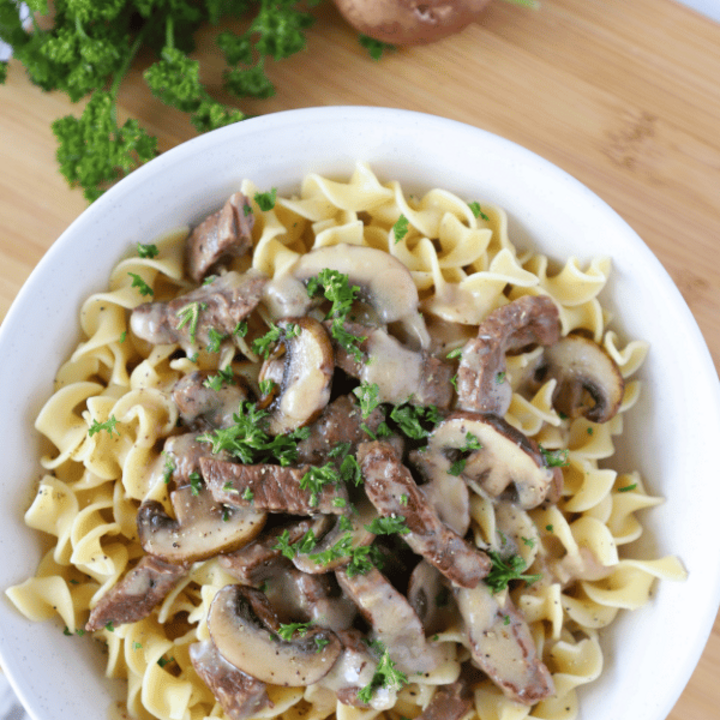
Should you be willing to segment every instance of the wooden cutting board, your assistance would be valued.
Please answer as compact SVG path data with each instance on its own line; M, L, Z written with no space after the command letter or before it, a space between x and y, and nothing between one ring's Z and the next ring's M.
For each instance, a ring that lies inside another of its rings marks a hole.
M305 52L270 68L278 90L271 100L246 102L242 109L253 114L318 105L382 105L424 111L463 121L506 137L538 153L578 178L619 212L655 252L680 289L703 331L717 368L720 364L720 262L716 253L720 243L720 25L670 0L541 0L540 9L530 10L495 0L480 22L437 44L389 52L378 62L372 61L331 5L320 10ZM81 111L61 97L31 87L19 66L11 64L7 86L0 88L0 319L4 316L27 275L56 238L86 205L79 191L68 189L56 168L50 122L61 115ZM673 720L710 720L720 717L720 618L688 686L669 718ZM137 68L121 90L121 108L159 136L162 151L194 135L184 116L164 109L144 88ZM200 38L198 50L207 82L219 87L221 68L209 35Z

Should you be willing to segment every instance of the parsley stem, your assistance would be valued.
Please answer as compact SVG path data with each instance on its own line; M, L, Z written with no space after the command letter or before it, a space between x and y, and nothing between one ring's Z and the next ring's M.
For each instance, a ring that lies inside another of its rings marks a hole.
M119 88L142 44L145 36L151 27L151 22L146 22L142 29L138 33L134 41L120 66L113 76L113 80L109 92L114 99L117 99ZM115 105L113 105L113 113L115 122L117 123Z

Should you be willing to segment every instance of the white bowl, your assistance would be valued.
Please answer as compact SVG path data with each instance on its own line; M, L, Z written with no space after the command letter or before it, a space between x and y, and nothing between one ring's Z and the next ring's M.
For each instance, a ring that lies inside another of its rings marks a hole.
M663 495L668 502L644 514L646 531L637 555L679 555L690 574L686 583L661 582L647 607L623 615L602 636L607 663L599 680L579 692L583 720L663 720L680 695L702 652L720 601L720 545L717 541L717 516L720 503L716 450L720 429L720 393L713 363L692 315L664 269L643 242L616 213L575 179L522 147L471 126L428 115L388 109L344 107L290 111L252 119L189 141L137 170L88 208L54 244L23 287L0 330L0 409L0 454L4 468L0 478L0 589L33 575L42 543L22 522L40 472L34 418L51 391L54 371L76 344L80 301L105 287L112 267L132 243L145 242L182 223L194 223L219 206L246 176L261 188L290 191L308 171L349 176L357 160L366 160L381 178L401 180L408 190L442 186L467 199L479 198L503 206L509 213L511 236L520 247L531 245L555 258L612 256L614 271L603 300L618 316L621 333L650 341L651 351L641 374L647 384L640 403L629 414L619 470L639 469L650 493ZM31 623L22 618L4 596L0 602L0 660L22 702L36 720L96 720L105 716L113 689L102 681L103 665L89 643L66 637L57 623Z

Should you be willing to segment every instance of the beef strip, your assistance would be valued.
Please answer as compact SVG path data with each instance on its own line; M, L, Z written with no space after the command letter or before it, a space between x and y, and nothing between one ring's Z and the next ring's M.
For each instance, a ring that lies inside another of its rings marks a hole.
M195 670L212 692L230 720L246 720L262 710L273 707L273 703L268 696L265 683L241 671L223 657L213 642L207 640L190 645L189 650L190 659Z
M484 583L473 589L454 587L453 591L463 620L473 663L483 671L512 700L528 705L532 705L551 696L555 691L551 674L539 657L528 625L521 614L514 606L509 594L494 595ZM504 598L501 605L500 598Z
M365 574L350 575L343 569L337 570L335 574L340 586L356 605L363 616L372 626L374 635L381 641L400 671L408 673L431 672L440 661L436 647L427 643L423 626L415 612L406 599L376 567Z
M211 373L207 371L196 371L181 378L175 385L172 392L173 400L178 408L183 423L187 426L197 426L203 429L229 427L234 423L233 415L239 411L240 404L246 400L248 396L247 388L237 378L230 382L224 382L219 390L215 390L205 384Z
M163 448L163 452L168 470L172 469L167 479L172 479L177 487L186 485L191 482L190 475L200 472L200 457L210 456L210 446L206 443L196 441L197 433L193 432L188 432L181 435L173 436L166 439ZM221 453L220 457L226 457L226 453Z
M360 410L352 396L344 394L328 404L319 418L310 426L310 436L297 444L298 456L297 462L315 465L324 464L328 459L328 453L340 443L350 443L349 453L354 454L358 444L368 440L370 436L363 428L364 425L370 432L375 433L379 425L385 419L381 408L375 408L367 418L363 418Z
M118 625L136 622L148 616L152 611L187 573L187 567L180 564L171 564L151 555L145 555L121 580L105 593L93 609L85 627L86 631L92 632L106 626L110 623Z
M460 720L472 709L474 697L471 687L466 678L461 675L458 681L437 688L429 704L415 720Z
M410 472L400 461L391 445L381 442L372 442L361 446L358 455L365 480L364 487L369 498L382 516L404 517L408 531L400 536L417 553L421 555L454 583L463 587L476 587L489 572L492 564L485 553L473 547L449 527L443 523L415 482Z
M254 218L249 201L242 193L236 192L226 202L221 210L209 216L195 228L187 240L185 250L185 262L187 273L194 281L199 283L211 269L224 259L246 254L252 247L252 233Z
M359 359L333 339L336 365L349 375L365 382L379 385L378 401L399 404L407 402L417 405L428 406L432 405L446 410L453 400L454 392L451 380L455 370L452 365L422 350L416 351L405 346L383 329L347 322L343 326L353 336L365 338L356 345L363 356Z
M136 336L153 344L169 344L178 343L188 352L194 352L210 343L210 329L230 338L238 326L255 308L261 300L267 277L259 272L251 270L246 273L231 271L192 291L167 302L153 302L140 305L132 311L130 325Z
M302 481L312 466L291 467L269 464L246 465L205 457L200 460L201 474L216 501L227 505L238 506L252 506L257 509L276 513L281 512L295 515L342 514L349 498L344 484L324 484L318 493L301 487Z
M560 332L559 314L555 303L547 296L536 296L526 295L494 311L479 326L477 337L469 340L463 347L456 380L459 407L465 410L484 413L494 413L502 417L507 411L512 397L512 386L503 380L506 364L505 355L535 345L551 345L559 340Z

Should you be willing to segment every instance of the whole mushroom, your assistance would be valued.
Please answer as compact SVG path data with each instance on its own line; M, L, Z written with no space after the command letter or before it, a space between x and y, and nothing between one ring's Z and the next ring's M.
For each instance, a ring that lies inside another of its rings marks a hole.
M380 41L397 45L408 45L430 43L460 31L473 21L477 19L491 0L334 0L338 9L348 23L361 33Z

